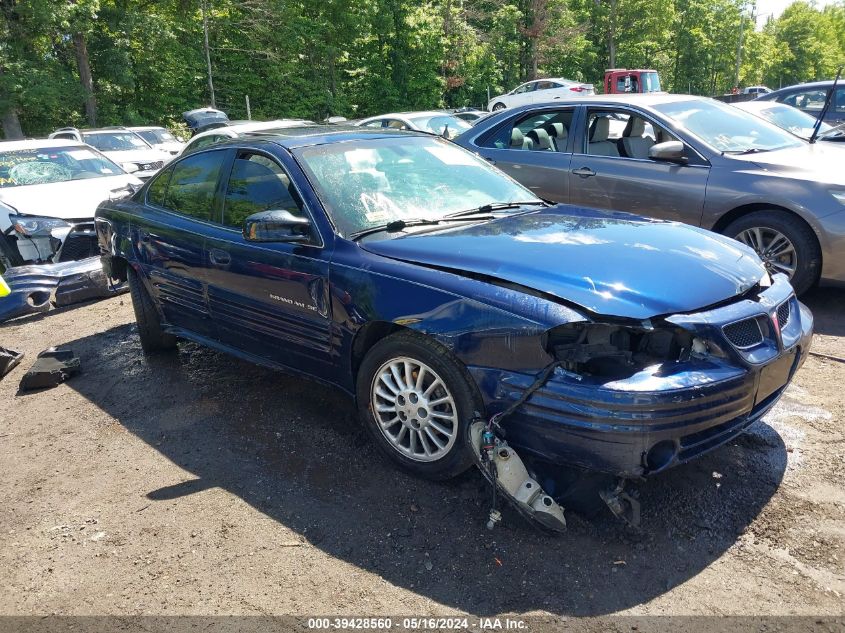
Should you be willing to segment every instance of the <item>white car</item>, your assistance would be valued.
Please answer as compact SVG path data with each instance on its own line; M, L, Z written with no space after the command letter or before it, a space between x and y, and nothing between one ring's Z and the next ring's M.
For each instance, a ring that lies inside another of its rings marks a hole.
M49 135L49 139L65 139L85 143L95 148L122 167L124 171L135 174L138 178L145 180L153 176L166 163L174 157L169 153L153 148L142 138L127 128L123 127L108 127L110 128L92 129L61 128Z
M54 139L0 142L0 238L5 266L71 261L99 255L94 229L94 216L97 205L103 200L129 195L142 184L138 178L125 172L121 167L93 148L75 141Z
M314 125L313 121L294 119L281 119L270 121L252 121L230 124L208 130L195 135L183 148L180 154L186 154L221 141L236 138L250 132L259 132L265 130Z
M743 89L742 94L749 94L758 95L771 93L773 91L769 88L761 85L762 86L749 86Z
M453 115L439 111L422 111L420 112L413 112L391 113L367 118L357 122L355 126L374 128L384 128L404 130L413 130L427 132L444 136L451 139L472 127L469 123Z
M549 78L526 82L508 93L494 97L488 103L487 109L492 112L512 107L536 103L548 102L569 97L577 97L595 94L594 85L561 78Z
M128 129L135 133L154 148L168 153L174 156L180 153L185 144L183 140L175 136L162 126L139 126L137 127L129 127Z

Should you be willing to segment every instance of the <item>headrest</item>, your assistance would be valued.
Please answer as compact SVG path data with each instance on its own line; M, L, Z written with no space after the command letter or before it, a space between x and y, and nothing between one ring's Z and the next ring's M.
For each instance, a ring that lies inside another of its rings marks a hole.
M627 124L623 132L623 137L642 137L645 132L645 121L639 117L634 116L630 116Z
M559 123L550 123L544 126L544 128L549 135L558 139L566 139L569 133L563 123L557 122Z
M607 141L609 136L609 119L604 116L599 116L592 123L590 131L590 142L600 142Z
M552 148L549 136L545 129L537 128L530 131L527 136L531 141L532 139L534 145L533 149L538 150L543 150Z
M522 148L524 137L520 129L515 127L514 127L511 133L511 139L510 143L511 147Z

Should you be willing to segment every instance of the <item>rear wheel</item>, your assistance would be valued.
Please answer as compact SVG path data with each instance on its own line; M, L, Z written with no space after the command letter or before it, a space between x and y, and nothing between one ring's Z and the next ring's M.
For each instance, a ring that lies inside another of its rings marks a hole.
M152 300L135 271L130 266L127 270L128 283L142 348L146 354L172 349L176 347L176 337L163 331L159 314Z
M492 111L495 112L503 110L506 108L505 104L501 103L502 102L498 102L492 107Z
M821 264L821 250L813 232L802 220L782 211L774 210L754 211L732 222L723 233L753 248L761 258L768 271L773 274L782 273L788 276L797 294L801 294L808 290L817 280Z
M467 447L468 426L475 410L479 408L471 380L465 369L441 346L415 333L403 332L391 336L376 344L369 352L362 363L357 380L357 396L359 413L380 448L398 465L416 475L431 479L446 479L460 474L472 464L472 457Z

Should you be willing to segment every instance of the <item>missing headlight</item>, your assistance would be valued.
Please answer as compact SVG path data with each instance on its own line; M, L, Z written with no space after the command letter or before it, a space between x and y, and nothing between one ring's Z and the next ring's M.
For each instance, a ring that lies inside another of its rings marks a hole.
M548 332L547 348L568 371L582 375L617 379L630 376L647 367L661 363L687 361L691 358L722 354L721 350L704 340L696 337L689 331L676 327L666 327L654 328L649 325L636 326L593 323L574 323L554 328Z

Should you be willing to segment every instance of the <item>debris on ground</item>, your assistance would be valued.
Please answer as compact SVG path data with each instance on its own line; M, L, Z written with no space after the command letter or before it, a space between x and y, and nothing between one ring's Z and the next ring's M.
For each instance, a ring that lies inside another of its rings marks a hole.
M81 371L81 366L79 358L75 356L74 351L67 349L50 348L40 353L32 367L24 376L20 384L20 390L25 391L55 387Z
M24 353L0 347L0 380L15 367L18 365L24 356Z

